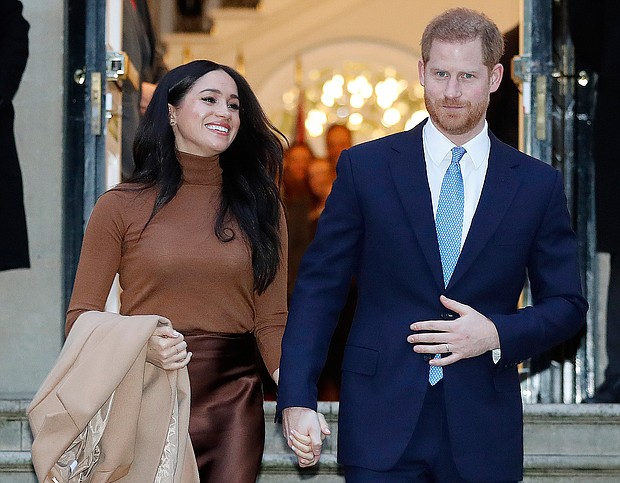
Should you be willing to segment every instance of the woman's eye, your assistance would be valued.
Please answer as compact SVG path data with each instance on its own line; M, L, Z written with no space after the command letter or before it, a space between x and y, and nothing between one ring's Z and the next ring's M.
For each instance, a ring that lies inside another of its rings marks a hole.
M203 101L210 103L216 103L217 101L214 97L208 96L203 98Z
M234 110L238 110L240 109L240 105L236 103L229 103L228 106L228 108Z

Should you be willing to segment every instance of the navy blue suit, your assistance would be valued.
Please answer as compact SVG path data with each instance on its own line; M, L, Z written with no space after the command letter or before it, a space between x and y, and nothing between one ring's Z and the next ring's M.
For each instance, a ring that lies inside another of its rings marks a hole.
M475 481L520 480L523 474L522 409L517 363L554 346L578 332L584 323L587 304L582 296L575 237L570 225L560 172L504 144L492 135L488 169L479 204L451 281L445 291L422 144L422 123L412 130L362 144L343 152L338 163L338 176L318 226L317 236L302 260L283 341L278 402L279 408L301 406L316 409L316 386L352 275L357 279L359 300L344 354L339 421L339 463L382 471L393 467L411 439L428 384L428 357L414 352L406 339L413 321L444 319L447 311L438 300L441 294L472 307L495 322L501 342L502 359L495 366L490 352L474 358L465 359L444 368L445 403L455 462L463 478ZM516 310L527 273L530 279L534 306Z

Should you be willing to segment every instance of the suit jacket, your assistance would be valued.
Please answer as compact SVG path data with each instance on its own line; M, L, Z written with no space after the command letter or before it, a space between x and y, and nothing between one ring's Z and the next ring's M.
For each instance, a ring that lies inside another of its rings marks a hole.
M575 237L570 225L560 172L504 144L492 135L488 170L479 203L451 281L445 291L423 151L422 124L411 130L354 147L340 155L338 176L319 224L317 235L303 259L284 336L280 373L278 410L295 405L316 409L316 385L352 274L357 279L359 299L343 360L339 421L339 462L383 471L392 467L403 453L413 433L428 384L428 357L414 352L406 340L411 322L452 317L439 301L440 294L469 305L494 321L501 341L502 358L495 366L490 352L444 367L445 403L456 464L463 477L475 481L518 480L522 475L522 408L517 363L550 348L578 332L584 323L587 304L582 296ZM516 309L527 274L530 280L535 306Z
M0 5L0 56L3 64L0 70L0 178L1 182L0 195L0 226L3 234L0 238L0 271L18 268L26 268L30 266L22 181L14 135L14 110L12 101L16 93L24 71L29 53L28 46L29 23L22 17L22 3L17 0L1 0Z
M196 462L188 433L190 398L189 378L186 368L176 371L166 371L146 362L146 351L148 339L158 325L171 325L167 319L152 315L128 316L92 311L81 315L71 330L58 359L27 410L33 435L32 460L39 481L74 481L66 479L66 465L75 459L65 451L79 439L89 452L78 459L80 468L92 466L92 482L120 481L124 482L195 483L199 481Z

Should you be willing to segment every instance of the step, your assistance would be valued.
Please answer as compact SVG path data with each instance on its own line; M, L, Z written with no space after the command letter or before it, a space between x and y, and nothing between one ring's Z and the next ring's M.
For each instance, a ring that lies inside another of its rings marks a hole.
M37 481L32 468L30 452L32 438L25 411L30 402L30 398L22 397L0 398L0 483L36 483Z
M524 459L525 483L618 483L620 479L620 405L588 405L530 404L524 406ZM319 410L325 414L333 434L324 444L324 449L319 469L290 471L290 464L296 461L285 445L280 425L273 425L276 404L268 401L265 405L266 431L265 453L260 483L301 482L311 476L316 475L312 480L317 482L344 482L335 460L337 448L337 425L338 403L319 402ZM288 471L287 480L280 476L284 471Z
M524 406L525 463L525 483L617 483L620 479L620 405L593 405L529 404ZM266 435L264 460L258 483L292 483L310 480L317 483L344 483L341 469L336 462L338 402L319 402L319 409L326 417L333 435L325 440L320 464L315 468L301 470L296 466L294 457L284 442L280 425L274 423L275 402L265 402ZM25 410L30 402L28 398L0 398L0 483L35 483L36 479L32 471L30 451L32 440Z
M568 483L587 482L608 483L620 481L620 404L592 405L531 404L524 407L524 443L525 457L524 461L526 481L532 483Z

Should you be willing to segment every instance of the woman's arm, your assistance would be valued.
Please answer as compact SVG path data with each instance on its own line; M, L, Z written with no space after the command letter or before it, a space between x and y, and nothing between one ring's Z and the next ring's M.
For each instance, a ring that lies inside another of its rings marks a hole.
M122 198L118 192L107 192L100 197L95 206L91 215L84 235L80 257L66 319L65 333L68 334L73 324L80 314L87 311L103 311L112 284L120 265L122 246L125 229Z
M287 316L287 285L288 235L285 216L282 209L280 221L280 235L282 248L280 265L274 281L267 288L263 294L255 296L255 335L260 353L267 369L276 383L278 382L281 347L281 343Z

